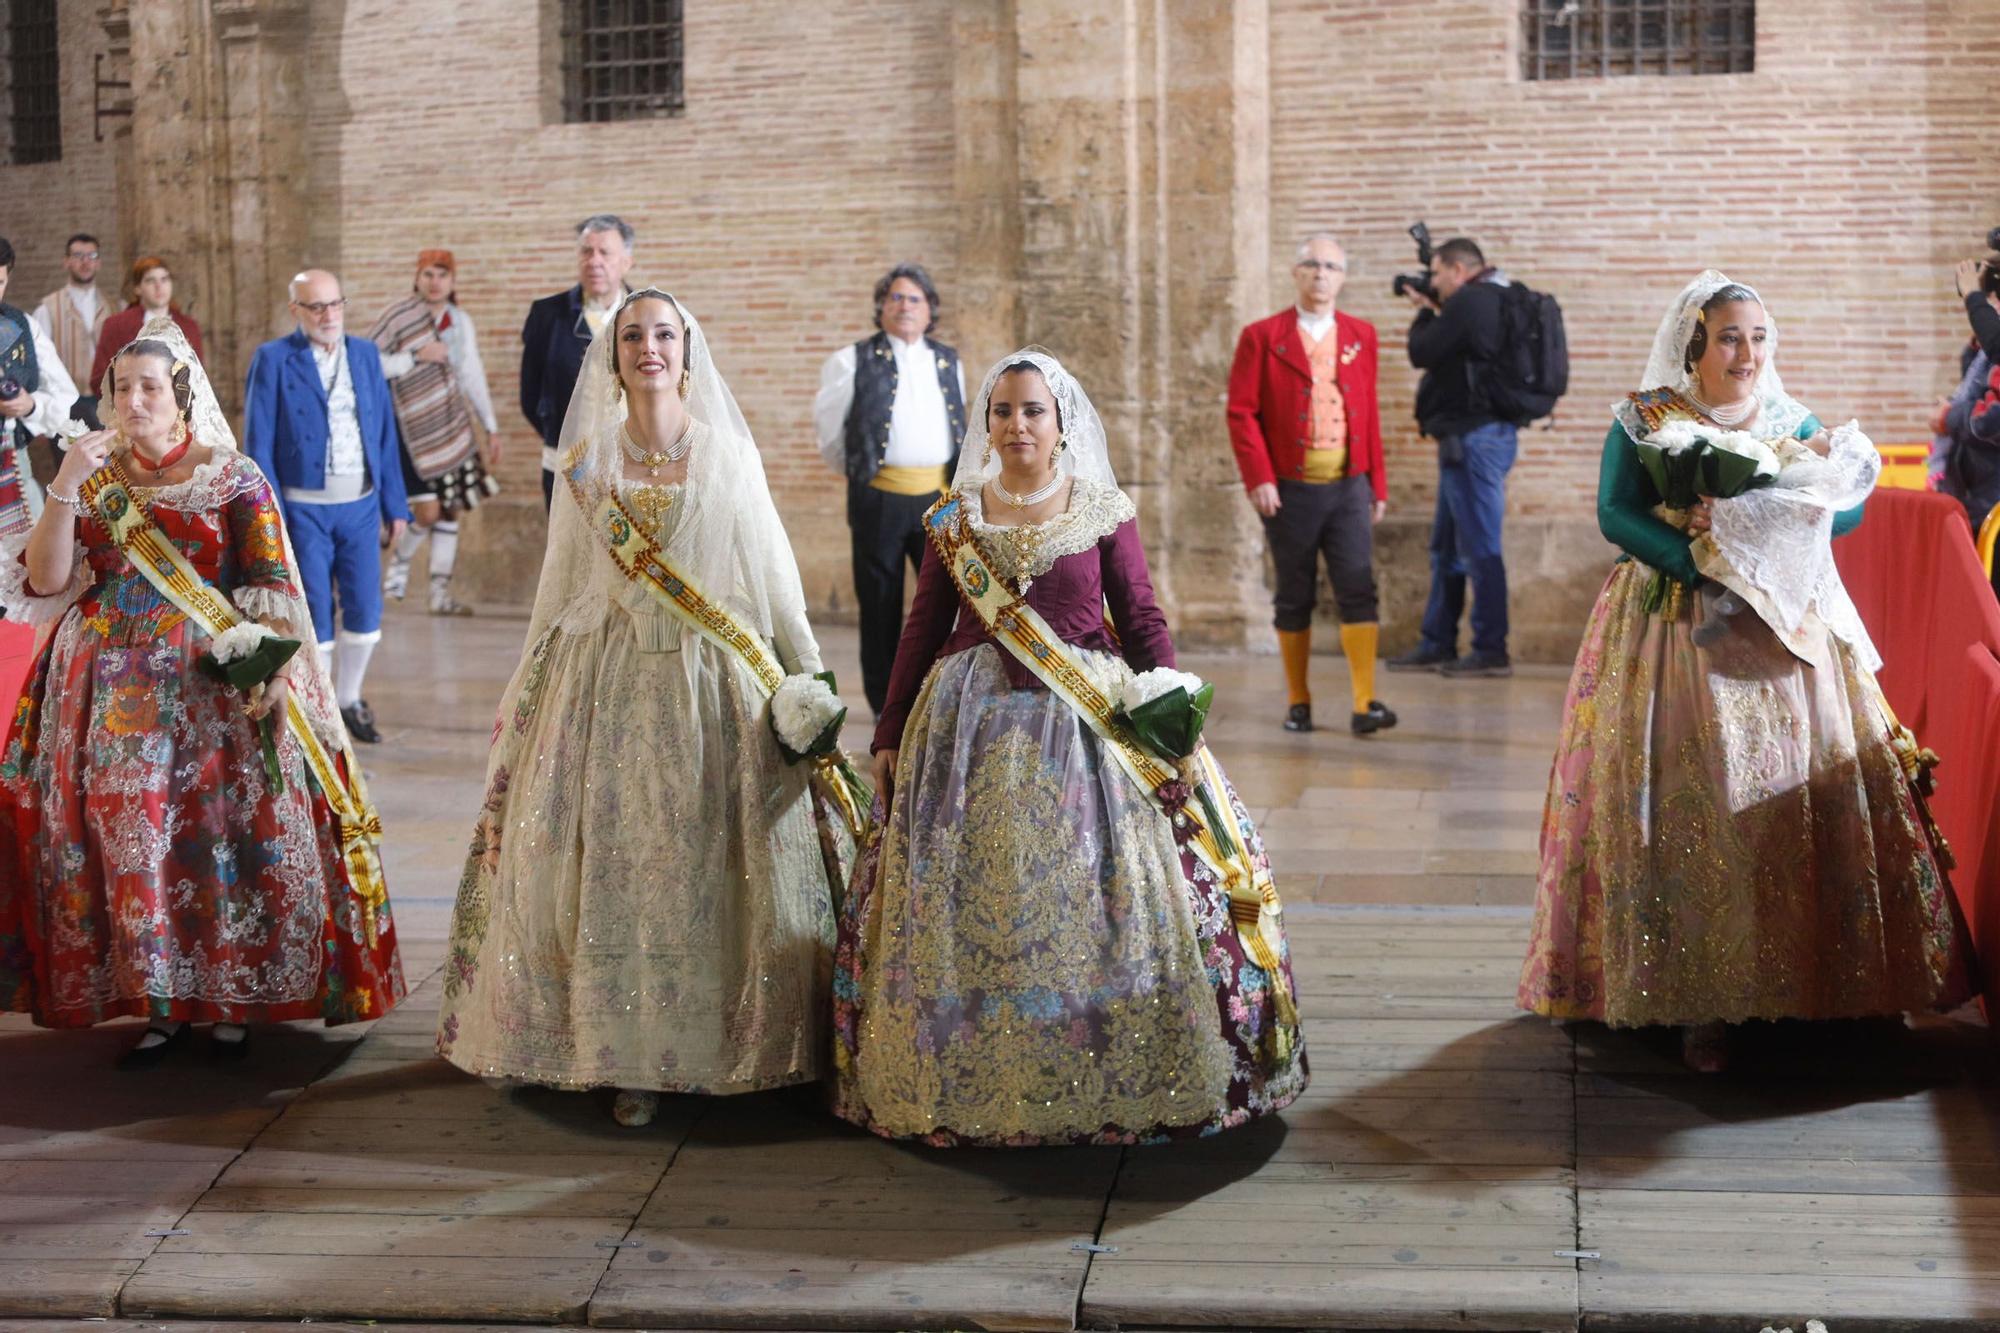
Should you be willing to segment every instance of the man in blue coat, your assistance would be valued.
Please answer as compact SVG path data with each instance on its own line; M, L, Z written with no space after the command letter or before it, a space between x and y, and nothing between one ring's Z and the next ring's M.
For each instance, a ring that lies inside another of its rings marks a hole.
M251 359L245 403L244 450L272 481L293 544L318 646L335 684L336 700L351 737L371 744L381 739L360 688L379 633L382 611L380 549L401 533L409 518L396 421L378 350L370 339L344 336L345 298L337 276L322 270L306 270L291 279L289 309L299 325L291 335L259 345ZM336 595L341 618L335 633Z

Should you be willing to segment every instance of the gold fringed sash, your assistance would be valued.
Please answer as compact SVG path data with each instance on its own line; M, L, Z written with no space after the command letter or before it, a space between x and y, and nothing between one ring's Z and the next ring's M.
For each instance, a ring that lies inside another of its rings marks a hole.
M134 494L130 480L115 458L90 477L81 488L81 498L92 507L125 557L173 605L213 639L244 620L226 598L199 575ZM345 775L314 732L295 691L287 691L286 722L301 745L309 768L337 818L350 885L363 903L364 930L371 949L378 943L377 915L386 904L387 894L379 853L382 830L378 814L368 797L361 771L350 750L346 751Z
M1190 799L1177 811L1167 811L1160 788L1180 778L1179 769L1149 751L1116 715L1116 705L1094 683L1070 647L1025 600L1011 594L972 540L959 497L949 493L926 513L925 526L947 571L994 638L1085 720L1150 803L1186 833L1193 851L1225 884L1232 919L1246 951L1269 978L1277 1021L1272 1037L1279 1060L1288 1058L1298 1019L1296 1001L1280 964L1282 907L1269 871L1255 867L1243 841L1233 830L1211 828L1199 800ZM1216 811L1231 810L1221 770L1204 743L1196 750L1197 785L1206 785Z
M786 678L786 672L762 637L703 595L666 558L658 540L647 533L615 487L607 487L604 498L593 505L582 480L583 464L580 450L569 458L564 476L580 509L589 516L614 564L626 578L646 588L680 622L746 665L768 699ZM845 758L837 754L811 756L821 792L833 802L851 833L858 842L866 833L867 814L835 772Z

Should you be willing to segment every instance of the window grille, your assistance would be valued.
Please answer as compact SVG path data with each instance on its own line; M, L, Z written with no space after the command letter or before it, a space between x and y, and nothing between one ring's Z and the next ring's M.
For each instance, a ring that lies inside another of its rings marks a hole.
M1742 73L1754 70L1755 0L1522 0L1522 77L1534 81L1645 75L1662 76Z
M683 0L563 0L563 110L565 122L601 122L679 115L684 109L683 74Z
M9 90L11 98L10 131L12 163L23 164L57 161L61 157L57 0L11 0L7 18Z

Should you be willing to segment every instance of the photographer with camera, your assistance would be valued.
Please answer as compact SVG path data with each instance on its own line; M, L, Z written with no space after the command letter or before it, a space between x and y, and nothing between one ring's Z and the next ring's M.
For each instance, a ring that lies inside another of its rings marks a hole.
M31 316L4 300L16 256L10 241L0 237L0 536L21 530L40 515L42 496L27 467L29 440L52 434L57 424L67 419L78 394L54 343Z
M1936 438L1933 451L1936 488L1963 504L1975 535L2000 499L2000 299L2000 255L1986 260L1970 259L1958 264L1955 275L1957 290L1965 304L1973 336L1961 361L1962 380L1953 396L1942 401L1932 424ZM1988 240L2000 242L2000 228Z
M1503 293L1509 280L1486 261L1477 243L1463 237L1449 240L1428 256L1430 278L1399 278L1395 287L1419 311L1408 333L1408 358L1422 372L1415 403L1421 432L1437 441L1440 470L1438 498L1431 541L1431 581L1418 647L1385 662L1392 671L1434 670L1449 677L1509 676L1507 581L1501 549L1506 477L1516 458L1517 425L1494 410L1484 380L1508 348ZM1458 657L1456 648L1468 579L1472 588L1471 651ZM1428 249L1428 235L1413 228L1422 253Z

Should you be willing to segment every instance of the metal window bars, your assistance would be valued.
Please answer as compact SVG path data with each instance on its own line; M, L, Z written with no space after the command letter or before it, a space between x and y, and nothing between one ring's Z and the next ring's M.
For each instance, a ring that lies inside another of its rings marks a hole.
M26 164L56 161L61 158L60 96L57 0L12 0L7 11L11 146L11 163Z
M1755 0L1522 0L1521 77L1533 81L1649 75L1660 76L1743 73L1755 70Z
M563 110L565 122L601 122L679 115L684 109L683 0L562 0Z

